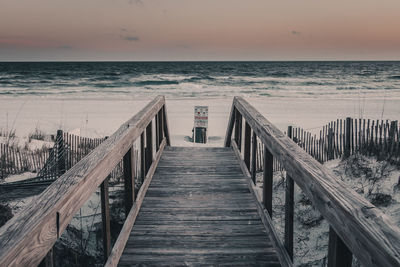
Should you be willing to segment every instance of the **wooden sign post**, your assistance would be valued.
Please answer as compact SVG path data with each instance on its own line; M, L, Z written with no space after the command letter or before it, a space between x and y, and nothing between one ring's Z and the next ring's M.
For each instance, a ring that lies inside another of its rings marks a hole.
M193 138L193 142L198 143L206 143L207 141L207 137L208 117L208 106L195 106L194 109L194 119Z

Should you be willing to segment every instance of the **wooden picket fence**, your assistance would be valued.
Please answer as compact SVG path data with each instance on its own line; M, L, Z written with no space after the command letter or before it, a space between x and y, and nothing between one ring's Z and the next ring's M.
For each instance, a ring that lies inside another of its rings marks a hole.
M52 180L56 179L76 164L98 146L108 138L88 138L79 136L58 130L54 147L48 161L38 175L37 180ZM119 181L123 175L123 163L121 160L115 167L110 174L111 181ZM136 156L138 153L137 148L134 152ZM138 160L139 156L134 158Z
M298 127L289 127L288 131L292 130L292 139L297 143L306 151L321 163L330 160L338 158L345 157L355 154L360 154L368 156L376 156L378 160L388 160L396 164L400 163L400 142L398 121L345 118L333 121L322 127L318 135L311 133Z
M357 153L368 156L374 156L379 160L387 160L396 165L400 165L400 131L398 121L362 119L354 119L349 117L345 119L339 119L330 122L321 129L318 134L312 133L299 127L288 126L289 137L307 152L317 160L322 163L330 160L349 156ZM261 171L263 167L263 151L261 143L258 143L257 157L256 161L257 171ZM278 161L274 162L274 171L283 170Z
M31 183L47 181L52 181L56 179L76 164L105 140L107 138L88 138L79 136L58 130L53 148L49 149L44 149L33 151L22 150L13 146L1 145L0 160L0 174L2 179L10 175L22 173L28 171L37 173L36 177L23 181L17 183ZM123 163L121 160L115 167L110 174L111 181L118 182L123 175ZM140 159L138 149L134 149L135 159L136 166L140 166ZM135 168L135 173L139 177L139 168Z
M0 144L0 178L2 179L10 175L19 174L25 172L38 172L45 164L48 158L50 153L50 149L45 148L32 151L27 150L19 148L16 146L8 144Z
M264 156L264 152L263 145L260 140L257 140L257 144L256 163L256 170L257 172L261 172L263 169ZM279 162L277 158L273 158L273 171L282 171L284 170L282 166Z

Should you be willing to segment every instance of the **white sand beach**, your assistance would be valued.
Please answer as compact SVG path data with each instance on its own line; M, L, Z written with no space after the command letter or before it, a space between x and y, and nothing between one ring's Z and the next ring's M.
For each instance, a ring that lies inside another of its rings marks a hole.
M5 129L16 129L16 135L22 137L26 136L37 128L49 134L55 134L57 129L59 129L88 137L100 137L110 135L125 121L134 115L149 102L152 98L128 99L63 99L41 98L0 98L0 125ZM294 98L246 97L245 99L250 103L281 130L285 131L288 125L299 126L312 132L318 130L332 120L348 117L359 118L361 109L363 118L381 119L383 109L383 119L398 119L400 112L399 99L366 99L360 105L360 100L355 98ZM208 133L210 146L222 146L232 102L232 97L222 98L166 98L167 112L172 144L177 146L194 145L185 141L185 136L190 136L193 125L193 110L195 105L209 105L209 126Z

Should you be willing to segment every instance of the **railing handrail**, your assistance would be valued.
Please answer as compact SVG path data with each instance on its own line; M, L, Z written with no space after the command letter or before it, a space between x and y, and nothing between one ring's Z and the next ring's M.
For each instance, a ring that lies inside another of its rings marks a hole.
M235 97L233 103L225 140L225 146L231 146L231 137L235 121L235 113L240 113L256 135L273 156L277 158L290 176L303 191L354 255L366 266L400 266L400 230L390 218L360 195L350 188L330 171L302 149L278 129L251 105L241 97Z
M12 265L25 266L38 265L65 229L78 210L105 179L112 170L130 149L134 143L153 119L165 105L165 96L159 96L155 98L133 117L120 126L118 130L57 180L38 196L25 208L0 228L0 266L8 266ZM170 143L165 112L164 114L165 123L164 127L166 143Z

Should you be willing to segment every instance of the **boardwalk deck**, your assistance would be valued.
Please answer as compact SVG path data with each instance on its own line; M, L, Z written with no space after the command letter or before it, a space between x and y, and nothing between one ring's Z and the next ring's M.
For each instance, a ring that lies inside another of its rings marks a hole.
M120 260L118 266L153 265L208 265L255 265L280 266L276 251L269 239L263 224L257 212L255 200L249 189L240 167L238 160L231 148L190 148L166 147L160 161Z

